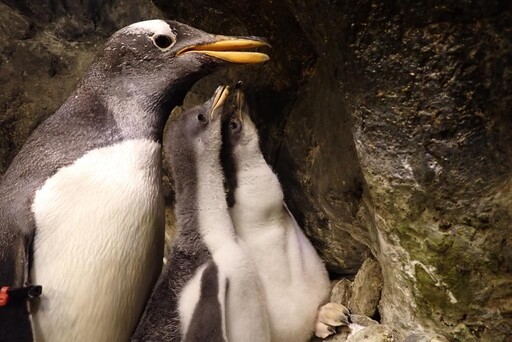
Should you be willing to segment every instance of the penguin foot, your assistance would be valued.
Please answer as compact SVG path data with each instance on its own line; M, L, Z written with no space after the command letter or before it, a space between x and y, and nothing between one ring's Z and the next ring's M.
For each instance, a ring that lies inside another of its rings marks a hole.
M336 333L335 327L344 325L348 325L350 322L349 310L344 306L340 304L331 302L320 307L318 311L316 320L315 325L315 336L323 339L327 337Z

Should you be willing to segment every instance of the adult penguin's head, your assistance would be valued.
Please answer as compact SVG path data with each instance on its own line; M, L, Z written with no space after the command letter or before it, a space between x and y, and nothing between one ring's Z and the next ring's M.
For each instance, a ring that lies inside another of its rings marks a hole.
M246 51L250 49L269 45L263 39L254 37L234 37L210 34L175 21L157 20L150 20L133 24L114 33L93 63L84 79L85 84L92 77L97 87L100 82L104 92L121 98L125 97L129 99L137 98L151 104L162 106L167 110L180 103L186 93L195 81L220 67L235 64L251 64L266 62L270 58L264 53Z

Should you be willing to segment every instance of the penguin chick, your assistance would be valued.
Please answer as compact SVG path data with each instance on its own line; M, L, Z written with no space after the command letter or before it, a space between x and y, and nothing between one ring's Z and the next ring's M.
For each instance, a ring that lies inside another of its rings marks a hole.
M329 330L329 334L334 332L334 328L325 324L328 310L321 310L320 322L316 322L318 308L326 302L330 291L329 279L324 265L283 201L283 192L277 177L265 160L260 150L258 132L248 114L249 110L242 91L238 86L235 96L235 113L223 124L224 144L223 158L227 176L232 205L230 212L237 236L248 246L252 258L256 264L263 287L269 315L272 341L309 341L314 330ZM340 309L333 313L336 323L344 321L348 312Z
M219 87L212 98L204 104L187 111L171 124L164 141L164 149L169 159L175 184L176 196L175 212L178 230L166 267L158 281L132 340L138 341L271 341L265 304L255 265L247 255L244 245L237 242L226 202L220 158L221 140L221 124L220 113L228 91L226 87Z
M113 34L91 65L76 89L61 107L33 132L4 175L0 187L0 286L21 287L28 283L43 285L43 294L31 308L37 341L127 341L132 332L161 269L164 235L164 210L161 180L161 144L164 124L173 107L182 102L184 96L195 81L218 68L235 63L259 63L269 59L265 54L242 51L251 47L267 45L262 39L212 35L174 21L152 20L130 25ZM32 332L27 299L17 301L11 300L0 308L0 341L32 341Z

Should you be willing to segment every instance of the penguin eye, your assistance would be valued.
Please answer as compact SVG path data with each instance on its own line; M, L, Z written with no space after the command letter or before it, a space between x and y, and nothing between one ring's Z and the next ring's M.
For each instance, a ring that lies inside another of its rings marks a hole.
M205 121L206 123L206 116L203 114L198 114L197 118L199 121L204 123Z
M173 41L169 36L165 35L156 35L153 40L156 46L161 49L165 49L171 46L173 42Z
M241 132L242 128L242 123L238 120L233 120L229 122L229 128L232 134L238 134Z

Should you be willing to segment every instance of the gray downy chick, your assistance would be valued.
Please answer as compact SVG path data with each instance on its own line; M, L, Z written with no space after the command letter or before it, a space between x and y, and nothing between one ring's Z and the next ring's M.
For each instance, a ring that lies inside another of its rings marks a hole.
M133 337L132 341L270 341L268 320L260 283L254 263L248 258L245 246L237 241L228 211L223 183L223 173L220 162L221 136L221 118L222 106L229 90L221 85L211 99L204 104L182 113L176 121L172 122L164 141L164 149L169 159L175 184L176 199L175 212L178 230L165 268L153 292L140 323Z

